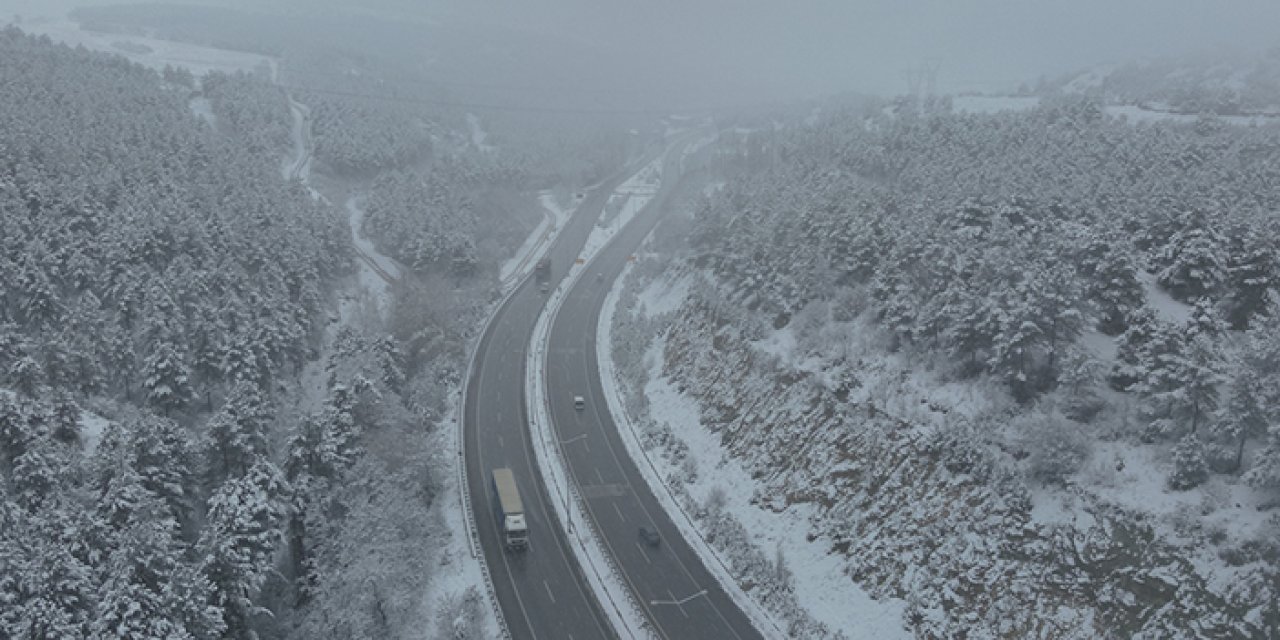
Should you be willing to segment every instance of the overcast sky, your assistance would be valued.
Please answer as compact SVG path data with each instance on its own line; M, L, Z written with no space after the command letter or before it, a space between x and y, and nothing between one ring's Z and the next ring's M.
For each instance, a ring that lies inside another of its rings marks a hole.
M609 64L672 79L674 86L701 87L705 94L744 97L805 97L845 91L896 94L907 90L906 70L936 60L937 86L940 91L997 91L1015 88L1019 83L1107 62L1121 62L1172 54L1229 52L1254 53L1280 45L1280 0L653 0L223 0L204 3L293 11L332 11L337 7L365 6L371 12L447 22L463 21L496 25L589 45ZM0 0L6 13L76 3L65 0Z
M773 86L809 93L864 89L879 93L897 93L906 89L905 70L932 59L939 62L938 81L940 90L1001 89L1044 73L1058 73L1099 63L1177 53L1203 52L1227 48L1261 50L1280 44L1280 0L687 0L559 0L555 2L509 0L474 4L524 24L561 32L568 31L599 44L632 48L638 55L655 48L671 53L669 63L682 58L704 61L697 66Z

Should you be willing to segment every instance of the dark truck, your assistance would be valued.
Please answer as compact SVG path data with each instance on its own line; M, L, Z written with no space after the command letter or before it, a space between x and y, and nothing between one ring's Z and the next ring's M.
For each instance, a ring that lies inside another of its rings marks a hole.
M549 289L551 277L551 261L549 257L544 257L539 259L535 266L535 279L541 292L546 293Z

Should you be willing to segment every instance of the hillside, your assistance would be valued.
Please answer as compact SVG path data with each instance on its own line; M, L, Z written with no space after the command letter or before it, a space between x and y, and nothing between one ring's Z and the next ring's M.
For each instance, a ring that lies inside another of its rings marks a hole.
M1207 58L1170 58L1118 65L1107 65L1059 78L1038 88L1038 92L1049 90L1100 96L1111 104L1138 105L1152 110L1192 115L1206 113L1224 116L1259 114L1280 115L1280 48L1275 48L1263 55Z
M773 590L813 592L803 573L776 568L821 565L812 545L843 569L848 606L872 596L902 603L902 624L918 637L1267 637L1280 625L1280 405L1275 243L1279 130L1205 122L1133 125L1106 116L1098 102L1074 98L1045 101L1035 109L991 115L841 113L784 132L725 132L719 149L730 178L653 242L653 255L633 269L613 322L615 360L644 439L671 471L666 480L688 503L708 539L723 539L729 521L760 523L763 513L803 522L810 546L788 544L787 562L767 560L780 541L737 524L736 544L719 547L758 599L774 602ZM675 402L693 402L695 416L671 412ZM751 482L729 481L731 465L743 468ZM804 619L775 604L773 611L798 625Z

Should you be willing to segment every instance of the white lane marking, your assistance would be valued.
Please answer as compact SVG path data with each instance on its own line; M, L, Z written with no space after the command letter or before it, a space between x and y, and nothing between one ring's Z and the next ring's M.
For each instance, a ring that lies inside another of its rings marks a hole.
M640 551L642 556L649 565L653 564L649 558L648 554L645 550L640 544L641 543L637 542L635 544Z
M544 580L543 583L546 591L553 604L556 602L553 594L546 580Z
M674 603L681 612L684 617L690 618L681 603L688 600L677 600L672 591L668 590L668 593L671 598L673 605Z
M604 436L603 441L605 450L613 461L616 468L623 472L623 485L629 483L629 479L622 467L619 454L604 427L605 424L612 423L612 415L608 416L607 422L601 414L601 407L597 403L592 407L597 416L596 425ZM724 625L724 630L729 633L728 637L741 639L741 636L712 599L708 597L708 601L715 615ZM694 585L698 585L690 570L678 554L673 553L669 556L687 580ZM639 515L646 517L650 522L655 521L653 515L637 493L633 492L632 497L639 508ZM580 355L582 368L586 371L591 371L588 350L584 349ZM601 537L607 547L612 551L612 547L606 535ZM619 440L623 437L615 424L615 428L613 432ZM627 576L627 582L632 585L633 593L637 591L634 585ZM667 637L665 630L656 629L663 637ZM658 502L658 511L662 511L661 503ZM651 620L653 619L651 610L649 611ZM624 450L623 455L630 456ZM599 476L599 468L595 469ZM695 560L701 561L695 555ZM651 492L656 488L650 487ZM703 571L710 571L704 567ZM640 478L643 482L643 474ZM648 611L648 607L644 608Z
M596 474L600 484L606 484L602 474L597 466L594 470Z
M612 505L619 517L623 522L628 521L621 511L616 502L612 503Z

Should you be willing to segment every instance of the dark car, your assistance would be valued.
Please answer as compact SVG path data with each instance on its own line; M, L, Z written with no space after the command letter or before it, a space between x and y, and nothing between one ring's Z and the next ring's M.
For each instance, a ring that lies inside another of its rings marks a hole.
M661 541L660 535L655 528L643 526L639 526L639 536L648 546L655 547L659 546Z

